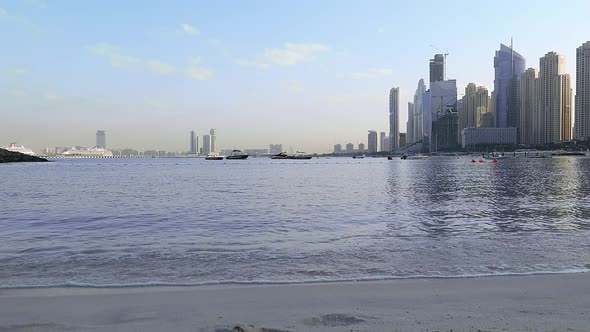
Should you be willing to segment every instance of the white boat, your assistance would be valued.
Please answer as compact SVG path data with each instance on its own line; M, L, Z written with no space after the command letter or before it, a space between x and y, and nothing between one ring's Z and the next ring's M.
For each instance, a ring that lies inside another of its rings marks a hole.
M363 155L356 155L352 157L355 159L363 159L365 158L365 154L361 154Z
M21 145L16 145L16 143L10 143L8 147L5 147L5 149L12 152L16 152L32 156L36 155L35 154L32 150L25 147Z

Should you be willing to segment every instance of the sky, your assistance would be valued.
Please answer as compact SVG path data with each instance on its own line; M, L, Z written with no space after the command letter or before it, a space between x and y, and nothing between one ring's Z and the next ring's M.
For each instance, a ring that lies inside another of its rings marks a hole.
M393 86L400 87L400 132L405 132L407 109L420 78L428 79L428 61L438 49L447 51L447 77L458 81L459 94L470 81L493 90L493 57L501 42L509 45L512 36L515 49L527 59L527 67L538 67L539 58L551 50L565 55L567 71L575 82L575 48L590 39L590 1L456 1L212 1L104 1L0 0L0 147L14 141L36 150L46 147L82 145L94 147L96 130L106 130L108 148L164 149L170 151L189 150L189 131L196 130L200 136L216 127L218 144L224 149L264 148L279 143L299 151L316 152L331 151L334 143L366 143L368 130L388 131L388 93Z

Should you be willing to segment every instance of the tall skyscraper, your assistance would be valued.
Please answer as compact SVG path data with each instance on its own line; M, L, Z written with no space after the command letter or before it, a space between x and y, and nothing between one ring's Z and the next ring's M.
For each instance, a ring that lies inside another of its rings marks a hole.
M342 145L340 144L335 144L334 147L333 152L334 154L338 154L342 153Z
M539 86L539 106L542 125L541 126L540 144L550 143L554 143L571 140L571 110L572 94L569 74L565 74L565 60L563 56L555 52L550 52L540 59Z
M389 99L389 113L390 135L390 151L396 151L399 147L399 141L398 143L399 135L399 87L395 87L390 90Z
M96 147L106 149L106 135L105 131L102 130L98 130L96 133Z
M539 103L538 92L539 86L538 73L535 68L529 68L521 75L520 82L520 112L518 129L519 127L519 139L520 143L529 144L540 144L540 129L542 125L539 115Z
M406 141L408 145L413 143L414 141L414 105L412 102L408 102L408 120L406 124Z
M190 132L190 154L195 155L197 154L198 148L198 138L197 133L193 130L191 131Z
M359 143L358 148L359 146L359 152L364 152L365 150L365 144L363 143Z
M378 151L378 136L377 132L373 130L369 130L368 133L368 153L377 153Z
M216 139L216 129L210 129L210 151L214 153L215 152L217 152Z
M590 140L590 40L576 49L576 87L575 110L575 139L586 141Z
M446 78L444 77L445 71L445 59L443 54L435 54L434 59L430 59L430 64L429 62L430 70L430 82L433 82L442 81Z
M424 81L424 79L420 79L416 90L414 96L413 100L414 108L413 113L414 111L414 119L413 123L414 125L412 142L417 142L423 140L423 105L422 101L423 95L426 91L426 87Z
M518 79L525 70L526 66L526 62L525 58L508 46L500 43L500 50L496 51L494 59L495 78L494 81L494 93L495 97L494 104L495 127L515 127L517 124L517 117L519 104L516 92L518 89Z
M203 155L207 155L213 152L211 146L211 136L209 135L203 135L202 149L202 153Z

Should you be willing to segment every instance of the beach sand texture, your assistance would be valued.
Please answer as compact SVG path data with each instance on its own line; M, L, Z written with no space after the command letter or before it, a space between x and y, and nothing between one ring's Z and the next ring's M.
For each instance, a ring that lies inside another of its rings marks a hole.
M0 291L0 331L295 331L535 331L590 331L590 274L575 274L518 276L447 279L416 279L368 282L279 285L229 285L182 287L5 289Z

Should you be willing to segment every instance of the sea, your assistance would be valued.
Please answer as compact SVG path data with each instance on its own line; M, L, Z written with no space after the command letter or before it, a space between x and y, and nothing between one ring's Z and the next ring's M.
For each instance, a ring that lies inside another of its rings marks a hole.
M303 283L421 278L457 278L505 275L576 273L590 271L590 157L559 157L543 159L511 158L474 163L471 156L433 157L422 160L407 160L379 158L315 158L311 160L271 160L267 158L215 161L193 158L131 159L57 159L49 163L21 163L0 165L0 288L73 286L92 287L111 287L169 285Z

